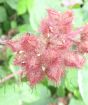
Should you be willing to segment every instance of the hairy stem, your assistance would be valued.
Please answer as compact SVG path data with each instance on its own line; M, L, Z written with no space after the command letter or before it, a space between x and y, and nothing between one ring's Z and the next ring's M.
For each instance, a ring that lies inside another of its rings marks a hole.
M14 74L10 74L8 75L4 78L0 80L0 84L5 82L10 79L14 77L15 73L17 75L22 75L24 71L22 70L18 70L20 71L16 71Z

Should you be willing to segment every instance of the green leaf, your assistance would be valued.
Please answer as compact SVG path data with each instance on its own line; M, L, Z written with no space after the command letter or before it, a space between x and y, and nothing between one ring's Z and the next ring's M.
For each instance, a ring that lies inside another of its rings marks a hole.
M17 8L18 0L5 0L5 1L12 9L16 10Z
M2 6L0 6L0 22L4 22L7 18L7 14L5 8Z
M9 29L10 31L10 24L9 20L7 20L3 22L2 28L4 32L8 32Z
M65 78L63 78L60 84L57 88L57 90L56 94L60 97L64 97L66 92L65 89Z
M31 9L33 5L35 0L26 0L27 7L28 11L31 11Z
M83 70L79 70L78 74L78 78L79 88L81 95L86 105L88 105L88 62L87 58L88 58L87 56L85 66L81 69Z
M18 26L18 31L21 33L23 33L31 31L30 26L29 24L25 24Z
M26 14L22 15L22 16L24 23L30 25L29 20L29 14Z
M1 79L6 76L6 71L5 71L3 66L0 66L0 79Z
M87 15L88 9L88 2L86 3L85 4L82 9L84 22L86 22L87 24L88 20L88 13Z
M45 99L41 99L37 101L30 104L31 105L50 105L48 104L52 102L52 99L50 98L47 99L46 97ZM29 105L29 104L28 103L28 105Z
M27 10L31 10L32 5L34 0L19 0L18 2L18 6L17 11L18 15L20 15L24 14Z
M0 90L0 104L2 105L6 105L8 102L8 105L22 105L20 104L24 105L26 105L22 103L26 102L24 103L30 103L27 105L29 105L34 102L39 101L37 100L49 99L50 95L50 92L49 91L45 86L41 85L37 85L36 88L32 89L30 88L28 84L24 82L25 83L20 84L22 85L12 84L6 84L6 86L1 87Z
M66 87L69 91L74 92L74 91L78 86L77 78L78 80L77 76L78 72L77 70L73 68L74 69L70 68L69 68L66 73L65 83Z
M2 33L2 28L0 28L0 35L2 35L3 31Z
M63 86L59 86L57 90L57 95L60 97L64 97L65 95L65 88Z
M77 28L83 25L84 25L83 17L83 13L81 9L76 9L72 10L74 11L74 19L73 23L76 28L77 26Z
M80 8L80 4L75 4L75 5L70 8L76 9Z
M38 101L45 98L45 99L50 97L50 91L43 85L39 85L41 84L36 85L36 88L34 89L28 88L30 87L26 84L27 85L23 87L23 84L21 90L22 91L21 95L21 99L25 102L31 103L34 102ZM26 90L28 91L25 91ZM30 99L30 100L29 101L29 99Z
M79 89L75 89L73 93L76 98L78 99L82 99Z
M27 0L19 0L18 2L18 6L17 11L18 15L20 15L25 13L27 9L27 5L26 4Z
M77 100L73 98L70 100L70 101L69 105L86 105L81 101L83 100Z
M5 0L0 0L0 3L3 3L4 1Z
M83 2L82 0L75 0L77 1L71 0L61 0L63 1L62 4L65 4L63 5L67 6L71 8L74 8L75 6L79 6L84 3Z
M13 20L12 22L11 20L11 28L13 29L17 27L17 22Z

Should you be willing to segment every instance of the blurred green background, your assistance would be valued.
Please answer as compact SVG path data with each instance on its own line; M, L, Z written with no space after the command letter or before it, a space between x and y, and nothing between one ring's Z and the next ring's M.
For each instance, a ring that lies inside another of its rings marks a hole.
M2 44L0 44L0 101L0 105L88 105L88 63L86 62L85 66L81 69L83 70L78 70L74 69L70 70L68 70L72 68L68 68L66 71L65 76L62 80L60 85L56 85L50 81L46 79L44 80L33 88L29 87L27 79L23 75L22 78L14 73L22 68L18 67L17 67L13 65L13 60L14 56L10 49L8 49ZM74 20L73 22L74 28L77 28L87 24L88 20L88 0L0 0L0 41L2 40L14 38L20 38L24 33L29 32L34 34L38 34L39 25L41 21L47 14L46 10L49 8L52 8L58 11L62 12L68 10L72 10L74 14ZM1 84L1 80L7 76L8 75L13 73L14 74L13 78ZM86 55L86 61L88 57Z

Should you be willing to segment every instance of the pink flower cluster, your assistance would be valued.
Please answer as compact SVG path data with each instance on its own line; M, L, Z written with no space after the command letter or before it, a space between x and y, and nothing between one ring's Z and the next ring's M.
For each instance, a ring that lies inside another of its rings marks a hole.
M60 81L64 74L66 67L73 67L80 68L84 63L83 53L87 53L88 51L88 25L84 27L82 31L77 30L76 32L74 31L73 30L72 19L73 21L73 15L71 11L63 12L65 13L60 13L56 11L52 10L46 10L48 11L48 15L41 23L39 31L40 32L40 36L31 35L27 33L19 40L9 40L7 43L8 46L15 52L16 52L16 55L14 63L21 66L25 69L27 76L27 77L29 81L32 86L35 85L42 80L45 76L49 78L51 80L57 83L60 82ZM80 38L78 42L76 41L75 40L76 35L80 35Z

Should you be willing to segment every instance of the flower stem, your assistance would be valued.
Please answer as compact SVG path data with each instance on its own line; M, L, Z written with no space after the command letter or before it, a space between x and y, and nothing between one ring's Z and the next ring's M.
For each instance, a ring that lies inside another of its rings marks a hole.
M0 80L0 84L1 84L14 77L15 73L17 75L22 75L24 71L22 70L18 70L20 71L16 71L14 74L10 74L5 77L4 78Z

